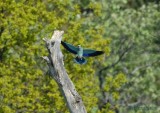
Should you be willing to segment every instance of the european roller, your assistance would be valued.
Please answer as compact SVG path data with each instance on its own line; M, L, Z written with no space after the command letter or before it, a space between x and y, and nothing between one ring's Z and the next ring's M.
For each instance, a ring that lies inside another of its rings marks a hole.
M92 57L100 55L104 53L103 51L98 51L90 49L85 49L80 45L77 46L79 47L76 47L70 44L63 41L61 41L61 43L65 49L66 49L70 52L76 55L76 57L74 59L75 62L79 64L85 64L87 62L85 58L83 57Z

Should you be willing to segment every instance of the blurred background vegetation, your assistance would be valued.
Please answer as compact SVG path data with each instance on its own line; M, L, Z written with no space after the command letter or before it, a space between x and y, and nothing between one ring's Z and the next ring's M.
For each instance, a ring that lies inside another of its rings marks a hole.
M42 59L41 56L47 55L47 51L42 40L43 37L50 38L55 30L57 29L66 31L63 37L64 41L71 43L75 45L81 44L83 47L106 51L104 55L94 58L87 58L88 61L86 65L78 65L73 62L73 56L63 49L65 67L71 79L75 85L76 89L80 94L86 107L88 113L156 113L160 112L160 49L160 5L159 0L0 0L0 113L68 113L68 110L61 94L55 81L48 76L48 68L46 64Z

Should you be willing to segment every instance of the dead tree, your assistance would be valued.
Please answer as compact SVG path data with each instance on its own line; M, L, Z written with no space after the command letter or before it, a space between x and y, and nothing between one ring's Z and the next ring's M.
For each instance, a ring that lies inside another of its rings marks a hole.
M44 40L46 43L46 47L48 50L49 55L43 57L47 62L51 76L56 82L57 83L62 94L67 104L67 106L69 109L70 113L86 113L86 110L84 105L80 96L76 90L74 85L66 72L66 71L64 67L63 59L63 55L60 49L61 39L62 41L62 36L64 32L56 30L56 32L55 30L51 39L44 39Z

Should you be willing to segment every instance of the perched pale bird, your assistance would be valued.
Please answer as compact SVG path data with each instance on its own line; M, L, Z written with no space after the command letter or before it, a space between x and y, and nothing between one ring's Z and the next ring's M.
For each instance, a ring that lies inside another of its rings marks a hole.
M85 64L87 62L85 58L83 57L92 57L100 55L104 53L103 51L98 51L90 49L83 49L79 44L78 47L76 47L68 43L61 41L61 43L63 46L65 48L70 52L76 55L75 59L74 60L76 63L81 64Z

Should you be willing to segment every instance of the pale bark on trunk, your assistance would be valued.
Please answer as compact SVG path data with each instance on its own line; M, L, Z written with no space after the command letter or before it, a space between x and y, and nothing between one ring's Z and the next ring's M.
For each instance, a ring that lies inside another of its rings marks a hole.
M48 50L49 54L48 56L42 57L46 60L49 67L49 70L52 77L56 82L58 84L59 88L60 89L63 96L67 104L67 106L69 109L70 113L87 113L84 105L82 101L82 99L76 90L74 85L66 72L66 71L64 67L63 59L63 55L60 49L61 39L62 41L62 36L64 32L56 30L56 32L55 30L51 39L44 39L45 43L46 41L46 46Z

